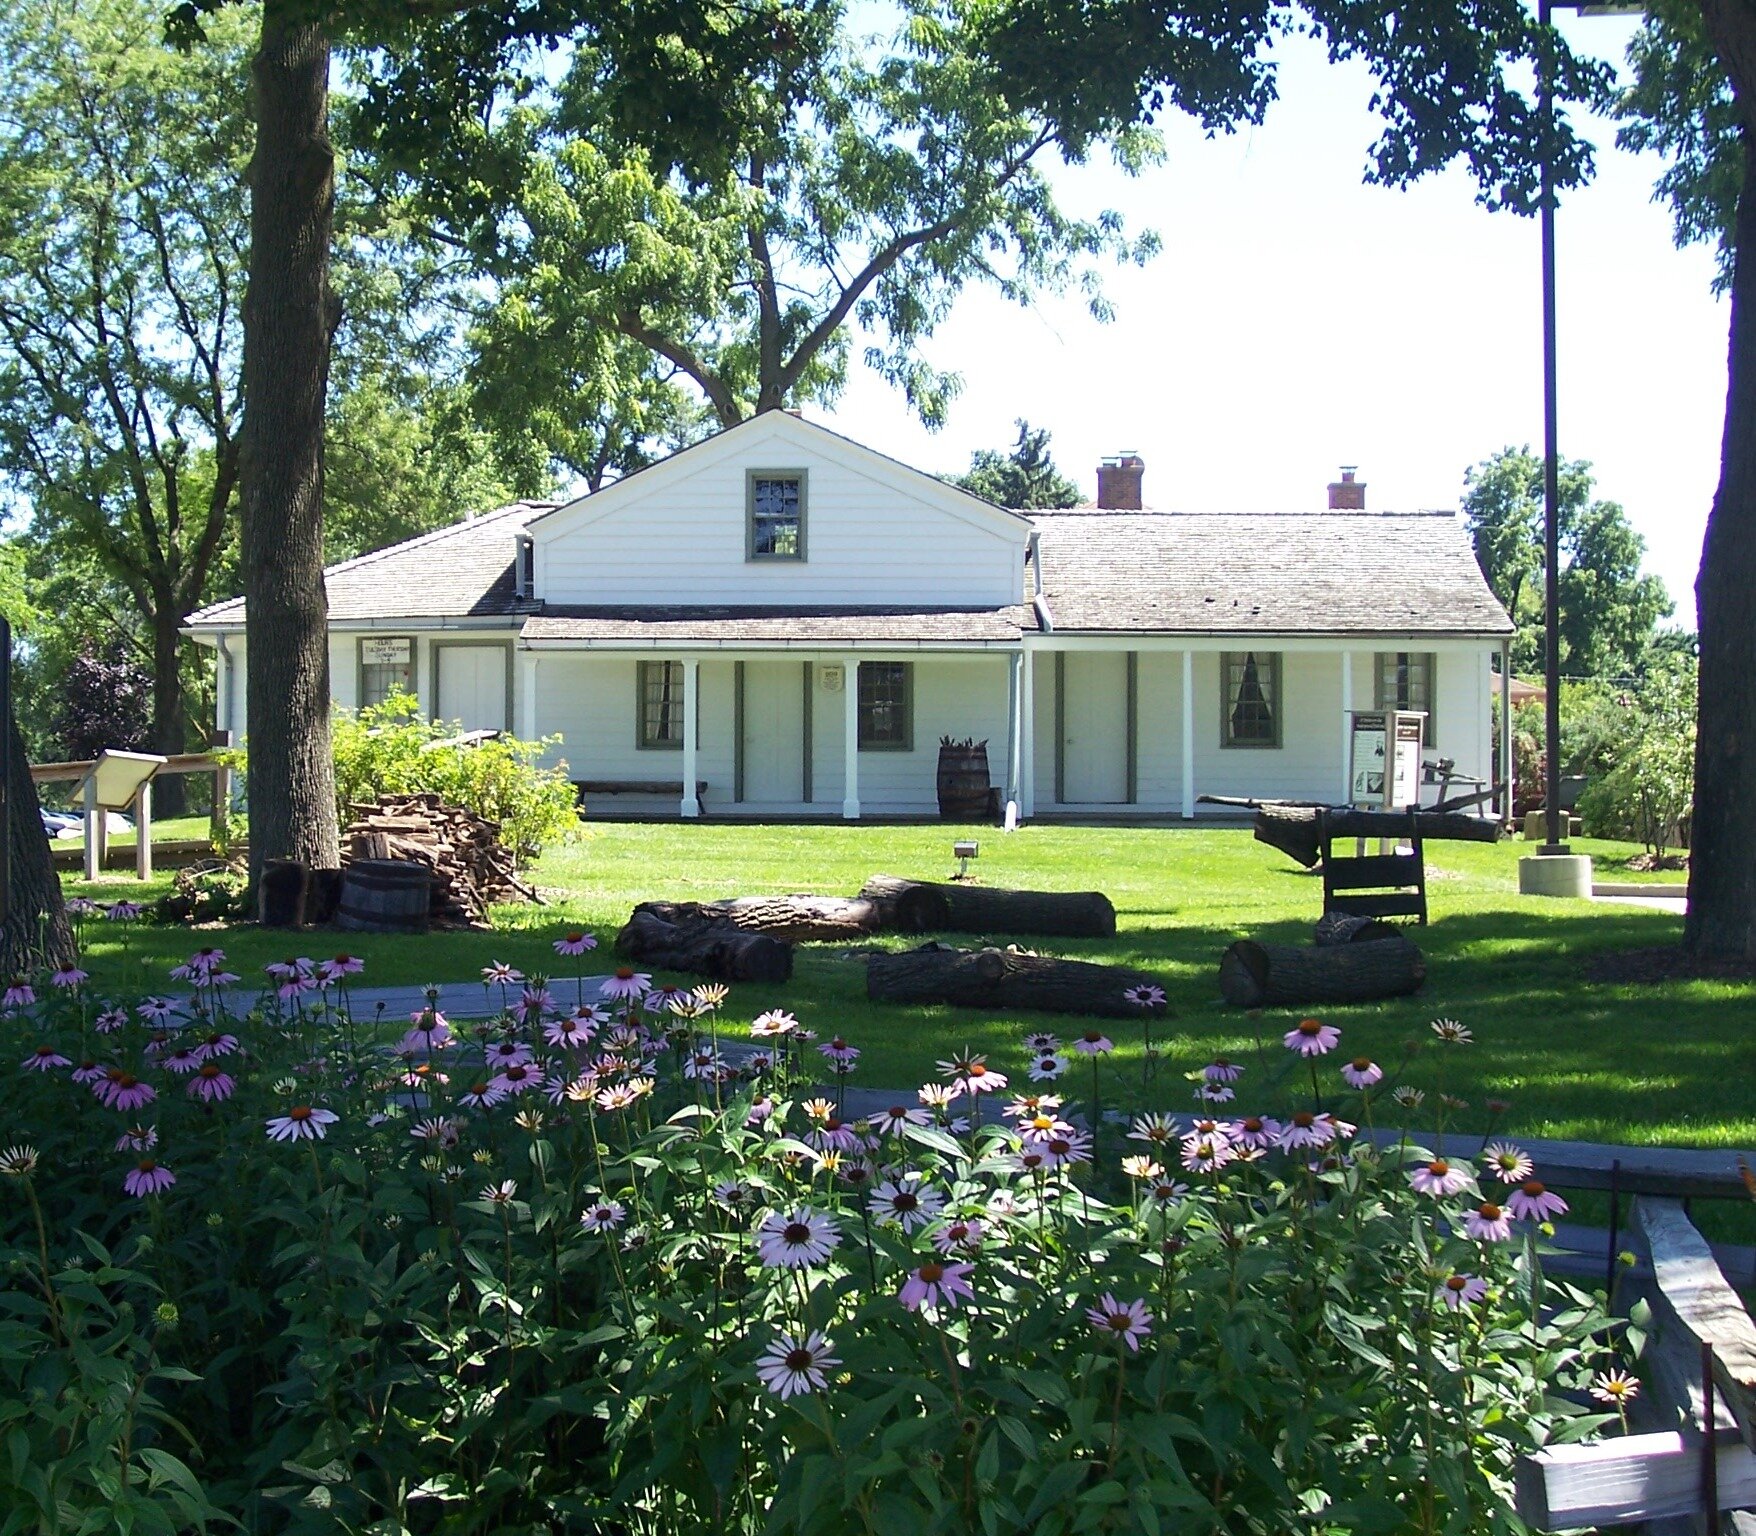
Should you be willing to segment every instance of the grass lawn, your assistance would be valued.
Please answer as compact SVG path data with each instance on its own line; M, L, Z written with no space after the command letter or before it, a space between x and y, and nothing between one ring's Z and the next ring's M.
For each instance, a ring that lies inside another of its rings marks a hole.
M163 988L164 969L199 942L222 942L244 975L291 950L319 955L346 946L368 959L367 981L383 984L466 979L491 958L560 975L548 942L564 923L589 925L607 942L636 900L797 891L851 894L874 872L942 879L951 872L950 843L960 832L982 839L981 877L994 884L1105 890L1117 904L1121 930L1114 940L1025 941L1040 949L1136 966L1164 979L1175 1017L1158 1028L1167 1050L1159 1092L1183 1099L1175 1077L1220 1053L1253 1060L1257 1030L1273 1045L1297 1011L1251 1017L1225 1008L1216 991L1217 957L1238 936L1303 942L1320 907L1320 881L1239 829L1032 826L1014 834L944 826L605 824L542 860L535 877L554 904L500 910L495 932L406 936L281 935L244 927L200 936L175 928L87 928L88 961L100 985ZM1343 1051L1374 1055L1392 1072L1416 1049L1405 1076L1430 1090L1442 1085L1478 1105L1489 1095L1512 1101L1508 1127L1522 1134L1696 1145L1756 1145L1756 987L1722 980L1620 986L1591 979L1594 955L1675 941L1681 920L1659 910L1518 897L1515 866L1526 844L1428 844L1432 924L1418 936L1429 957L1429 983L1416 999L1322 1010L1344 1032ZM1021 1070L1023 1032L1056 1025L1046 1016L980 1016L949 1008L903 1008L866 1002L863 967L831 945L800 949L794 981L781 988L736 988L729 1011L735 1022L773 1004L789 1008L821 1033L841 1032L864 1050L856 1081L880 1087L911 1085L932 1072L934 1059L961 1044L988 1051L1003 1070ZM1442 1055L1426 1047L1428 1021L1444 1014L1469 1024L1477 1043ZM1121 1080L1138 1082L1140 1031L1120 1027ZM92 888L71 880L66 886L107 900L142 888L114 876ZM1623 845L1586 845L1598 857L1623 858L1636 851Z

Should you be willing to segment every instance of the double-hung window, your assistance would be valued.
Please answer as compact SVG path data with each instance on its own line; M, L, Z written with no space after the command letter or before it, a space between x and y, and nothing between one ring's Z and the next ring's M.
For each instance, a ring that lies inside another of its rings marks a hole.
M1425 712L1423 744L1430 747L1434 744L1434 710L1436 659L1432 653L1377 653L1375 703L1378 709L1396 709Z
M1276 652L1250 651L1221 654L1222 703L1224 708L1221 744L1229 748L1276 748L1281 745L1282 699L1282 656Z
M361 708L382 705L395 693L412 693L414 688L414 642L412 637L366 636L359 641L359 701Z
M806 554L807 476L806 471L750 470L746 480L747 558L753 561L783 560L804 562Z
M858 749L864 751L912 751L912 665L904 662L862 662L859 667L858 698Z
M684 664L679 661L640 661L638 665L638 725L637 746L642 749L682 749L684 733Z

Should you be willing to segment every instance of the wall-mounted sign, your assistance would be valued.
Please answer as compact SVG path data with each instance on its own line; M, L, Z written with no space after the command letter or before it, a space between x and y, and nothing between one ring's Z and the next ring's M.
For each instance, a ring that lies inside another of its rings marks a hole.
M361 660L363 665L395 665L406 666L410 664L412 652L412 639L405 637L365 637L361 643Z
M1405 808L1418 802L1421 777L1424 711L1352 711L1350 737L1350 799L1355 805L1379 808Z

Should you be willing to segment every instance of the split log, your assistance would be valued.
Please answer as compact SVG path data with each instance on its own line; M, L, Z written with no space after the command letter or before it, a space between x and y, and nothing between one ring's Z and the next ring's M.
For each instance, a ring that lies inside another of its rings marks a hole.
M860 938L878 930L879 912L871 901L802 895L742 897L709 902L645 902L634 908L635 914L648 913L670 923L681 925L727 923L746 931L764 933L788 942L844 942Z
M1327 913L1317 921L1312 941L1319 946L1369 942L1400 937L1401 931L1396 925L1374 918L1337 911Z
M1322 947L1280 946L1242 939L1229 947L1221 958L1219 972L1220 989L1227 1002L1236 1008L1366 1000L1407 995L1419 989L1425 978L1425 960L1419 948L1400 936L1368 942Z
M652 913L637 909L617 936L614 947L620 956L654 968L707 976L722 981L782 982L791 978L793 967L792 945L768 934L749 932L728 923L673 924Z
M1102 892L1049 892L1005 889L960 882L939 884L879 875L869 878L859 896L876 908L881 927L905 932L948 931L979 933L997 932L1062 937L1113 937L1116 932L1116 909Z
M1122 968L988 948L976 951L919 950L895 954L874 954L867 961L867 992L868 1000L897 1003L947 1003L963 1007L1003 1010L1021 1009L1112 1018L1139 1018L1144 1010L1124 998L1124 992L1135 986L1160 985L1152 976Z
M1408 813L1397 811L1355 810L1347 807L1329 808L1290 804L1264 803L1258 807L1252 831L1256 839L1280 850L1306 868L1315 868L1320 860L1318 813L1326 810L1330 835L1353 838L1405 838L1411 829ZM1420 811L1415 814L1415 826L1422 839L1496 842L1500 836L1499 823L1458 812Z

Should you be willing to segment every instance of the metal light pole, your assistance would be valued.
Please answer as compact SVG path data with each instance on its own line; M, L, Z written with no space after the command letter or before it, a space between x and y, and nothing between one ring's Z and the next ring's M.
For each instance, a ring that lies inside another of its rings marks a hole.
M1558 651L1559 585L1559 521L1554 194L1550 148L1555 124L1552 61L1546 50L1538 65L1538 107L1546 142L1541 160L1539 221L1541 243L1543 352L1545 627L1545 766L1546 840L1540 851L1547 855L1567 852L1565 815L1560 804L1560 668ZM1539 23L1546 34L1551 28L1551 0L1539 0Z

